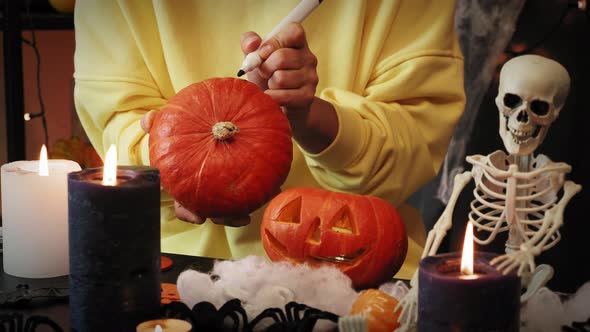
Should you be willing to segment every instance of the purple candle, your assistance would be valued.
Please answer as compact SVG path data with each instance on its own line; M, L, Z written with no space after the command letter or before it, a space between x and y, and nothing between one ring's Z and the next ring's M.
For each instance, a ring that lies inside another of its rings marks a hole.
M473 268L474 274L465 274L461 272L461 257L459 253L451 253L425 257L421 262L419 270L418 307L418 332L435 331L439 332L452 331L519 331L520 295L520 279L514 274L504 275L489 263L497 255L489 253L476 253Z
M160 302L160 183L158 170L150 167L137 167L123 166L115 170L111 176L115 183L103 185L103 168L88 169L68 175L70 275L70 317L73 330L88 332L101 331L134 331L138 323L158 317ZM108 173L108 165L104 173Z

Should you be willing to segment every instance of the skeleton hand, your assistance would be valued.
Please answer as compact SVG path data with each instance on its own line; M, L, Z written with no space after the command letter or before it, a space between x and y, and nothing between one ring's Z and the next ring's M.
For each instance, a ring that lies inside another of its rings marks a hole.
M401 326L395 331L400 332L411 331L415 329L415 327L417 320L417 302L418 298L417 293L417 287L412 287L408 292L402 299L395 308L394 312L401 310L398 320Z
M449 213L445 210L439 218L432 229L429 232L426 240L425 247L423 253L423 257L435 255L441 244L443 240L451 226L451 219Z
M503 272L503 274L507 274L518 267L517 274L520 277L528 265L529 272L533 272L535 266L534 257L540 253L540 249L535 247L531 247L526 244L522 244L519 251L512 252L495 258L491 262L492 265L497 265L497 269Z
M417 319L417 309L418 296L417 292L418 288L418 271L416 271L413 276L410 282L410 289L394 309L394 312L401 310L398 320L400 327L395 331L399 332L414 331L416 327Z

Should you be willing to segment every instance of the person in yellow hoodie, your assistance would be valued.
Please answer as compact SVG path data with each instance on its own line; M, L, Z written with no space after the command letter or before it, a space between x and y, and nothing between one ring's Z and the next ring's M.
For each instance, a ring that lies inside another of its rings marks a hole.
M301 24L290 24L259 50L266 62L247 76L282 106L292 126L295 147L291 171L282 189L305 186L381 197L397 207L406 224L409 240L408 256L397 278L410 278L420 259L425 236L424 226L417 211L406 204L405 200L422 185L436 175L465 102L463 87L463 60L453 25L455 1L399 0L373 0L355 1L326 0ZM297 4L299 0L216 0L184 1L106 0L108 1L77 1L75 11L76 50L75 55L75 105L81 121L94 147L102 156L112 142L118 146L120 164L149 164L148 135L141 127L141 119L149 126L148 112L163 105L180 90L192 83L215 77L235 76L246 53L256 50L262 40L253 31L263 34L270 31ZM259 229L264 206L251 215L251 220L223 220L231 227L202 220L179 208L175 213L173 198L162 192L162 252L221 258L239 258L252 254L264 256Z

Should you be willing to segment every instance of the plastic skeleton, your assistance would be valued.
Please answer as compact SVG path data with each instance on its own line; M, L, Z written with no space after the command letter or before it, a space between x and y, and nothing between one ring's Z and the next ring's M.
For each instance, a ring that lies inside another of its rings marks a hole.
M563 222L564 209L572 197L581 190L581 186L565 179L565 175L571 171L571 166L561 162L553 162L544 155L533 156L533 153L543 140L550 126L557 118L569 91L570 78L565 68L555 61L537 55L524 55L510 60L503 66L500 76L499 92L495 100L499 111L499 132L508 154L500 150L486 156L478 155L468 156L467 160L472 166L472 170L456 175L452 195L446 208L428 235L423 256L435 255L445 235L452 225L452 215L459 195L470 180L475 180L475 187L468 217L479 235L474 238L479 245L486 245L493 241L498 233L507 231L506 253L491 262L506 274L515 270L528 286L520 301L525 301L549 280L553 274L553 269L547 265L535 266L534 257L554 246L560 239L559 229ZM417 319L417 271L411 282L412 288L400 303L402 330L411 330Z

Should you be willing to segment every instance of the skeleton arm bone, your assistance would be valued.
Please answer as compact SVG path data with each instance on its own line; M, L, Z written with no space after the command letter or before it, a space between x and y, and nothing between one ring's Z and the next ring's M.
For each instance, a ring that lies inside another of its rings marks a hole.
M573 196L581 190L581 186L571 181L567 181L564 185L564 194L561 200L554 207L547 211L548 215L544 221L540 231L528 241L525 244L529 245L540 252L546 244L563 224L563 217L565 208ZM548 228L549 228L546 232L542 232Z
M422 257L435 254L446 234L452 225L452 214L459 196L466 185L472 178L472 173L468 171L455 175L453 191L448 203L443 212L428 235ZM400 327L395 331L401 331L405 332L414 330L417 319L417 304L418 298L417 294L418 286L418 271L416 271L413 276L410 282L411 289L408 292L395 308L395 312L401 309L399 317Z
M546 244L556 233L563 223L563 219L564 209L575 194L581 190L581 186L571 181L567 181L564 185L564 194L560 201L552 208L545 212L543 224L533 237L521 245L520 250L497 257L490 262L506 274L518 267L517 273L520 277L527 265L531 273L535 268L534 257L540 254Z
M448 203L443 212L435 224L432 230L429 231L422 257L434 255L437 251L448 230L452 227L452 218L454 209L459 196L466 185L472 178L472 172L467 171L456 175L454 179L454 184L452 193Z

